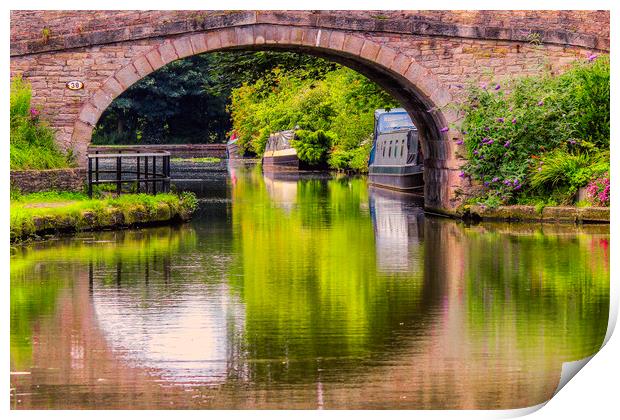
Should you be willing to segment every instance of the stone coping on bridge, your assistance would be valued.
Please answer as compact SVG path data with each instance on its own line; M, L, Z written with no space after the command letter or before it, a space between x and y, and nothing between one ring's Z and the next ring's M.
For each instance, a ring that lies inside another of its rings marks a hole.
M610 207L585 207L563 206L551 206L538 209L534 206L517 205L511 206L501 206L494 208L487 207L482 205L473 205L459 209L456 213L460 218L487 221L541 222L546 223L574 223L578 224L597 223L609 224L610 220Z
M53 26L48 37L40 37L40 29L29 39L12 37L10 47L11 56L82 47L96 44L122 42L136 39L185 34L191 32L257 24L270 24L343 30L430 36L437 36L524 42L530 42L534 39L541 43L580 47L609 52L610 38L598 34L576 30L570 31L545 22L544 14L521 19L518 26L506 28L504 21L493 21L492 11L476 11L480 16L473 25L471 17L460 22L457 15L463 11L451 12L458 18L446 19L421 10L416 14L404 12L399 15L384 11L374 13L370 11L289 11L247 10L243 11L178 11L157 25L139 18L122 27L112 26L90 30L76 23L75 27L83 29L66 32ZM21 22L19 12L12 14L12 23ZM117 11L101 11L113 19ZM71 22L70 10L66 19Z

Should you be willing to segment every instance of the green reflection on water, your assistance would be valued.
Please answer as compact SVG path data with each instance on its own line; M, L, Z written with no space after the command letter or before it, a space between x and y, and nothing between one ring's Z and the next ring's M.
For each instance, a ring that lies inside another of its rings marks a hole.
M609 237L604 227L598 227L599 233L589 234L567 228L561 229L556 233L545 232L539 227L512 228L508 225L496 224L489 227L474 228L466 231L467 248L467 295L468 321L482 343L496 342L503 331L513 331L517 349L530 357L537 352L544 352L558 360L567 361L580 359L595 353L600 347L606 332L609 313ZM547 231L554 229L548 226Z
M118 305L121 313L133 313L139 318L159 316L173 327L176 318L165 316L185 303L201 304L204 316L212 316L214 342L224 342L226 382L250 387L267 384L312 384L330 379L332 383L360 382L391 384L386 366L419 371L432 367L425 376L443 378L439 383L452 384L456 373L446 367L456 359L463 368L464 393L488 392L483 384L489 375L504 376L524 390L529 383L516 383L537 370L547 372L544 381L552 391L558 379L559 362L584 358L599 349L606 331L609 306L609 227L591 227L490 224L475 226L424 216L401 199L369 191L363 179L280 179L257 171L238 172L230 186L230 204L203 203L203 212L188 226L131 231L95 233L17 248L11 258L11 369L24 370L43 362L33 355L32 340L56 329L49 327L78 305L93 305L93 299L77 299L80 282L94 281L96 294L105 305ZM448 406L459 406L449 399L462 397L452 387L427 389L414 382L392 384L395 389L435 394ZM203 305L225 301L232 315L214 317ZM191 342L180 326L177 347ZM518 400L533 403L544 400L540 395L527 395ZM485 407L512 406L511 402L485 401ZM133 341L131 326L122 330L129 342ZM104 330L94 317L91 331ZM165 361L165 345L156 349ZM39 359L45 358L45 348L38 348ZM135 334L156 334L136 329ZM476 400L462 395L463 402ZM440 346L454 346L450 352ZM182 310L192 312L191 304Z
M363 179L319 180L302 180L298 181L265 179L255 172L251 177L240 178L233 190L233 238L235 261L231 282L241 295L246 315L244 346L252 359L278 359L272 364L256 364L255 369L272 370L284 360L286 364L297 363L305 366L318 364L317 359L369 357L391 339L394 332L425 309L421 300L423 269L419 267L411 273L378 274L375 252L375 238L369 212L363 208L368 206L367 187Z

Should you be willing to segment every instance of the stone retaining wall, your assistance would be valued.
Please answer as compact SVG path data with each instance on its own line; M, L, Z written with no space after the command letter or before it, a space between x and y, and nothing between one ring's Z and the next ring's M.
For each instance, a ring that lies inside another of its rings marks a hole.
M84 168L67 168L65 169L35 170L27 170L11 171L10 176L11 188L16 188L23 193L29 193L50 190L82 192L87 179L87 170Z
M471 206L466 214L460 216L490 221L494 220L509 221L565 223L610 223L610 207L572 207L568 206L544 207L540 212L533 206L516 206L502 206L495 208L489 208L481 206Z

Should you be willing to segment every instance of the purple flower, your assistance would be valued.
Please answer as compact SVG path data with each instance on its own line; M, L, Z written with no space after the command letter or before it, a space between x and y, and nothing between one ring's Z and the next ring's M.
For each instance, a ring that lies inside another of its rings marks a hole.
M492 145L494 142L494 140L493 139L489 139L486 144L488 145Z
M589 62L590 62L594 61L597 57L597 55L595 54L591 54L591 55L587 57L589 58L587 58Z
M544 105L544 101L542 100L541 99L538 103L538 106L543 106Z
M494 177L492 180L492 182L496 182L500 180L499 179L498 177Z
M462 133L463 134L465 135L469 133L465 130L463 130Z
M517 179L515 179L513 183L514 186L515 184L515 186L519 184L519 180Z
M512 182L508 179L504 180L503 184L506 185L510 185L511 183Z
M504 145L505 148L508 148L509 147L511 143L510 141L506 141Z
M439 130L444 133L449 131L449 128L448 127L444 127Z
M501 117L497 119L498 122L503 123L504 122L504 118L502 117Z
M38 109L34 108L30 108L30 115L32 119L36 118L40 115L40 111Z
M485 127L484 130L486 131L490 131L490 128L489 127Z
M572 139L571 139L568 141L572 144L576 144L577 143L576 140Z
M487 187L491 184L487 181L485 181L484 184L485 187Z
M494 89L495 90L497 91L498 90L501 88L500 84L497 84Z
M464 141L460 139L456 141L457 146L458 145L462 145L464 142Z
M476 148L473 152L474 155L478 155L479 152Z
M519 190L521 187L521 185L518 185L514 187L514 190Z
M459 177L464 178L465 176L465 172L461 171L459 174Z
M512 124L516 124L517 123L517 119L515 118L512 119Z
M481 86L482 89L486 90L487 88L487 87L486 83L482 83Z

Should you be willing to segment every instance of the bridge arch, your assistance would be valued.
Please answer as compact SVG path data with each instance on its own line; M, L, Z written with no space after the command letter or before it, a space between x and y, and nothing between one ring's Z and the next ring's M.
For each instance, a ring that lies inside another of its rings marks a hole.
M454 158L454 142L447 140L460 138L460 133L449 128L457 119L457 113L445 106L453 101L452 95L430 71L419 64L411 57L391 47L349 32L302 27L294 27L263 24L224 28L186 34L164 39L117 70L84 100L73 127L71 143L79 156L83 155L91 140L93 129L103 113L116 97L142 78L173 61L201 53L232 50L282 50L309 54L327 59L356 70L381 86L406 108L419 128L425 160L425 195L428 208L445 209L452 207L453 187L461 181L456 175L463 161Z

